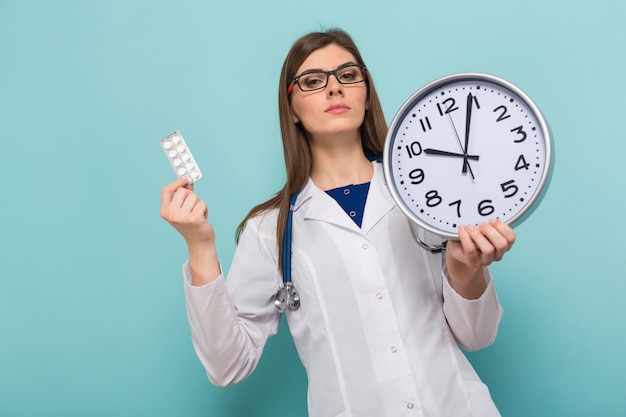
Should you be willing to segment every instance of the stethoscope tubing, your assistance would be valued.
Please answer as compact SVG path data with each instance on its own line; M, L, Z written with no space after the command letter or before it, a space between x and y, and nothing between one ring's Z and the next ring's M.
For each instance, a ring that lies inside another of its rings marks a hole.
M287 216L286 224L282 244L282 262L283 284L285 284L292 281L291 276L291 253L292 245L293 211L298 196L298 192L295 192L291 198L289 204L289 210Z

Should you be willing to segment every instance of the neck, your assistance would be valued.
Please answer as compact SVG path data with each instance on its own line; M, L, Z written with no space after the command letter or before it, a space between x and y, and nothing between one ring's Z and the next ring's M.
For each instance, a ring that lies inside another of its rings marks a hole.
M355 140L343 141L337 140L329 141L323 144L317 141L311 141L311 148L313 159L313 165L311 174L311 178L316 186L323 190L328 190L350 184L361 184L371 181L373 174L373 167L371 162L366 158L362 148L360 136Z

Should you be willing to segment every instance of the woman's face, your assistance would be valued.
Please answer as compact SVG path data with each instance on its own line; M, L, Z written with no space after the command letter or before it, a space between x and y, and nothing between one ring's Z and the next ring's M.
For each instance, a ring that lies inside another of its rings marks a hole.
M363 122L366 108L367 87L365 82L345 85L340 84L334 75L330 75L327 86L323 89L314 91L304 92L297 86L292 91L291 104L295 123L301 122L304 128L310 135L313 141L338 135L358 135L359 129ZM357 63L356 59L350 52L335 44L331 44L311 53L298 69L297 75L311 69L326 71L334 70L347 63Z

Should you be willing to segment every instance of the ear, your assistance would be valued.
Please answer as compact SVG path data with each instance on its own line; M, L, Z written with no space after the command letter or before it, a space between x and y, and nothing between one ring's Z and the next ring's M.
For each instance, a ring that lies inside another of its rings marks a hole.
M296 124L300 122L300 120L293 111L292 109L292 117L295 125Z

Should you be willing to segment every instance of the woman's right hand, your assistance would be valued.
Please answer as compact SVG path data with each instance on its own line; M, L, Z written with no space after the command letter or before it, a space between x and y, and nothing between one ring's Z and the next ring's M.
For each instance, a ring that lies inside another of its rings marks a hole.
M162 218L169 222L185 239L189 252L189 263L191 274L191 284L195 286L205 285L215 280L221 273L215 246L215 233L213 227L208 221L208 211L206 203L200 199L193 191L193 184L188 184L187 177L182 177L177 180L163 187L161 195L161 206L160 211Z
M193 184L188 184L188 178L183 176L179 178L175 181L163 187L161 194L161 204L160 211L161 217L172 225L183 237L189 247L200 245L214 244L215 238L215 233L213 227L208 221L208 211L206 203L199 199L198 195L193 192Z

